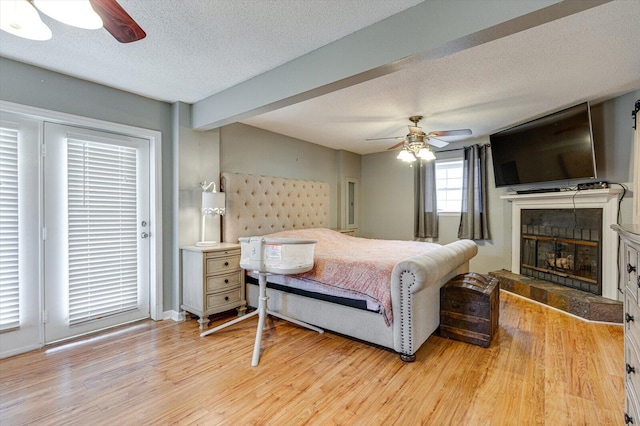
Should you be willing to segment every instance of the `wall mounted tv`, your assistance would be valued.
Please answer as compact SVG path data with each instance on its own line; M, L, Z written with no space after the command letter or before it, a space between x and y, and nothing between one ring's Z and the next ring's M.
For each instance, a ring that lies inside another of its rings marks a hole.
M525 184L533 184L580 179L596 178L595 156L592 133L590 110L588 103L583 103L525 123L491 135L490 139L492 158L496 187L501 187Z

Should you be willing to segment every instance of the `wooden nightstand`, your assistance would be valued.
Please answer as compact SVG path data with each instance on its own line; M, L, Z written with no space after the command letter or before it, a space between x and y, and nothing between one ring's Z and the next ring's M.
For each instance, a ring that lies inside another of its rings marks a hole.
M181 309L198 316L201 330L206 328L209 322L208 317L213 314L237 308L239 316L245 313L246 307L244 279L244 271L239 265L241 253L240 245L232 243L220 243L214 246L206 247L187 246L182 248L182 276L183 302Z

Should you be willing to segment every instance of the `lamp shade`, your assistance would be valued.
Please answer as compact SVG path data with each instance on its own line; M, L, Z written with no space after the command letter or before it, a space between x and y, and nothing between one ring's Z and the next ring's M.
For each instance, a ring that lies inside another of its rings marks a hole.
M225 207L225 194L220 192L202 192L202 213L210 215L217 214L223 214Z

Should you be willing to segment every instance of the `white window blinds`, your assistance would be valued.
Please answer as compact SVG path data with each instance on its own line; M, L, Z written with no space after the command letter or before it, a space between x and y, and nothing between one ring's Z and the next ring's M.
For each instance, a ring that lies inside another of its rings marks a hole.
M136 149L128 147L81 140L68 139L68 172L69 264L69 320L71 325L135 309L138 297L137 244L137 190Z
M6 127L0 127L0 332L11 330L19 327L19 267L18 208L18 130Z

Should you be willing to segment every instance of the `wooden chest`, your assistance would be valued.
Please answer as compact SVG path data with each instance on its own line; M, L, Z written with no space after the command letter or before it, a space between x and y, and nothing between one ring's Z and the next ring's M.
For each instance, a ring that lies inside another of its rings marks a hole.
M498 328L499 322L499 290L498 279L475 273L467 273L456 276L443 286L440 293L440 336L458 340L486 347L490 346L491 340Z

